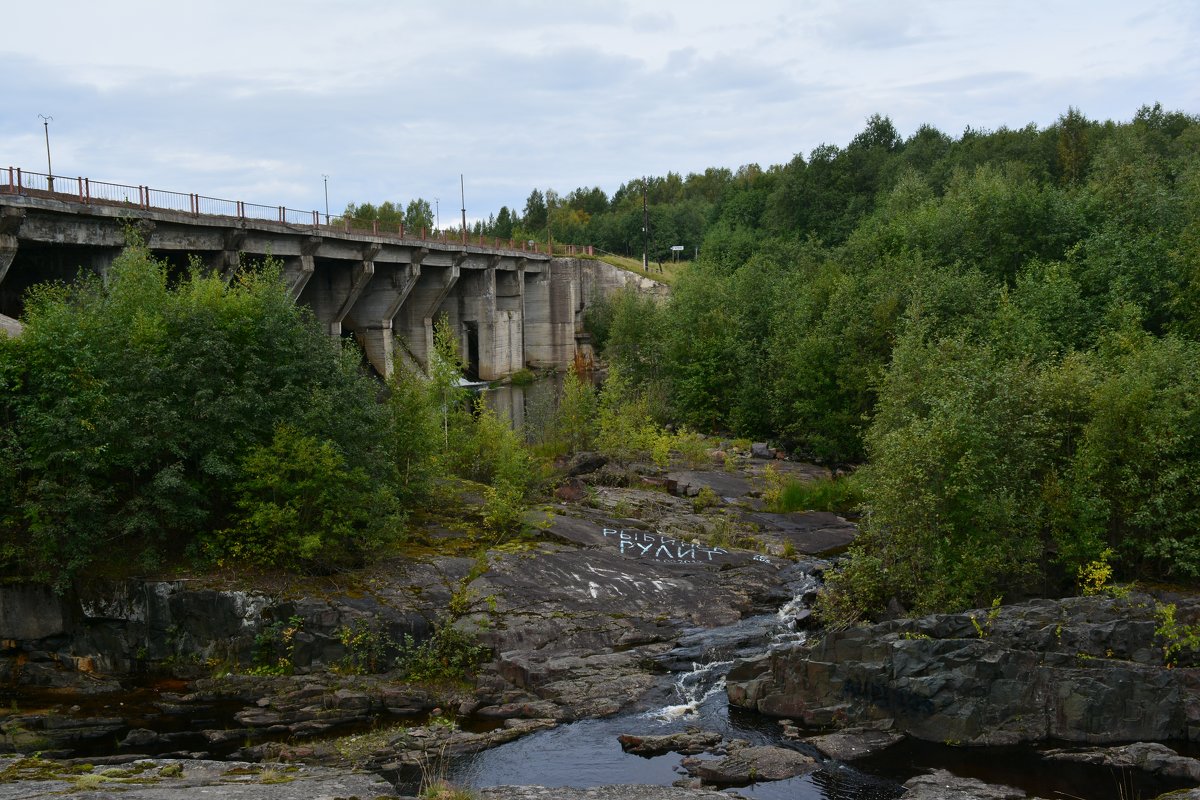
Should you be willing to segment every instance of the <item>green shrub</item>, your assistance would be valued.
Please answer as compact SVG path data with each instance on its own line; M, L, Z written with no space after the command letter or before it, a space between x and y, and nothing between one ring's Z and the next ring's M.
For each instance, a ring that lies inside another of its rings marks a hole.
M400 646L396 665L406 679L416 681L463 680L490 657L490 651L486 647L479 645L475 636L464 632L447 623L438 627L429 639L419 643L410 635L406 635Z

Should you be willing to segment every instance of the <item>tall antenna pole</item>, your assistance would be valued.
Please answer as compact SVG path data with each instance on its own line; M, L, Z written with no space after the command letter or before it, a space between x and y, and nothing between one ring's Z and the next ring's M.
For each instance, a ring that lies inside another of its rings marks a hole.
M647 180L644 176L643 181L643 267L643 271L648 271L648 258L647 254L648 244L648 218L647 195Z
M462 229L463 241L465 242L467 238L467 226L465 212L465 186L462 172L460 175L460 194L462 202Z

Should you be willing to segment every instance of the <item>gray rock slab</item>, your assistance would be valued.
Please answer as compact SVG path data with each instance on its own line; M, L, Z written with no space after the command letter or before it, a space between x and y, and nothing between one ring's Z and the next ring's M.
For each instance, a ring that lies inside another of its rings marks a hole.
M730 800L730 795L717 791L646 785L612 785L587 788L522 786L489 787L478 790L480 800Z
M1168 746L1158 743L1137 742L1132 744L1108 748L1058 749L1044 752L1042 757L1054 761L1062 761L1121 768L1134 768L1161 777L1185 780L1200 783L1200 761L1180 755Z
M722 471L708 470L681 470L668 473L667 478L676 482L678 494L688 494L688 487L695 489L709 488L720 497L729 498L738 498L743 497L753 491L753 487L749 480L739 474Z
M775 531L784 539L791 542L797 552L809 555L820 555L844 549L853 542L858 532L858 526L831 512L808 511L787 513L750 512L744 513L742 518L766 530Z
M842 761L852 761L881 751L903 740L904 736L896 732L872 730L859 730L857 731L846 731L805 739L806 743L816 747L823 755Z
M22 780L18 769L13 771L17 779L0 784L0 800L34 800L67 796L80 800L187 800L198 797L210 797L222 800L289 800L302 797L311 800L330 800L355 796L363 799L398 796L393 787L377 775L337 769L291 764L264 765L247 763L194 760L149 759L120 767L98 766L89 771L71 772L69 765L60 762L62 769L30 769L28 775L53 776ZM20 759L0 759L0 771L21 765Z
M976 779L960 777L944 770L936 770L931 773L913 778L904 784L906 790L903 796L903 800L1027 800L1028 796L1024 791L1011 787L984 783Z
M690 775L699 778L706 784L725 786L742 786L753 782L782 780L818 770L820 765L811 757L791 749L772 746L753 746L732 749L726 757L716 760L685 759L683 765Z

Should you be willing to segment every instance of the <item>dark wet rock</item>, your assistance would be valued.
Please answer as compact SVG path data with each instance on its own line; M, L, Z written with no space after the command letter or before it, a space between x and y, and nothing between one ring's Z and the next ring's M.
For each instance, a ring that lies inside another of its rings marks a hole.
M609 459L600 453L592 452L581 452L575 454L566 465L565 472L568 477L575 477L590 474L599 470L609 463Z
M901 734L891 731L858 728L842 730L836 733L807 738L805 742L814 747L827 757L848 762L877 753L903 741L905 737Z
M722 741L721 733L696 729L690 729L686 731L667 735L644 735L622 734L618 738L622 748L625 752L647 757L662 755L671 752L687 755L693 755L709 751Z
M1106 748L1072 749L1056 749L1043 752L1043 757L1049 760L1071 762L1119 768L1136 769L1159 777L1189 781L1200 785L1200 761L1180 755L1174 750L1160 743L1140 742L1121 746Z
M728 755L716 760L686 759L682 762L689 775L698 778L706 784L720 786L744 786L753 782L782 780L815 771L820 767L815 759L797 751L782 747L766 746L752 746L736 747L730 746Z
M1001 608L994 616L987 610L889 622L821 634L820 638L735 665L729 676L728 691L731 703L794 720L811 729L892 720L896 730L928 741L999 745L1055 740L1097 743L1144 740L1200 739L1200 669L1164 667L1155 636L1156 622L1153 598L1137 594L1118 599L1099 597L1040 600ZM1182 619L1193 619L1194 608L1181 609Z
M129 731L119 744L122 749L144 748L149 745L155 745L162 741L162 736L155 731L143 728L136 728Z
M776 451L765 443L760 442L756 442L751 444L751 457L758 459L774 459L776 456Z
M583 788L523 786L512 786L490 787L478 790L478 796L483 800L730 800L730 794L710 790L644 785L614 785L610 786Z

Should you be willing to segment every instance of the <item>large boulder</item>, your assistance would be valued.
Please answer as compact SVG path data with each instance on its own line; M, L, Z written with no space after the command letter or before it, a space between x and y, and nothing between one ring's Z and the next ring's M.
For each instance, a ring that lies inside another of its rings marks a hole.
M896 730L924 740L979 745L1005 745L1054 739L1087 743L1200 739L1200 669L1164 666L1161 643L1156 642L1155 600L1143 594L1119 599L1096 597L1033 601L1000 609L895 621L837 631L826 631L806 642L733 666L726 684L731 703L775 716L791 717L811 729L890 721Z

